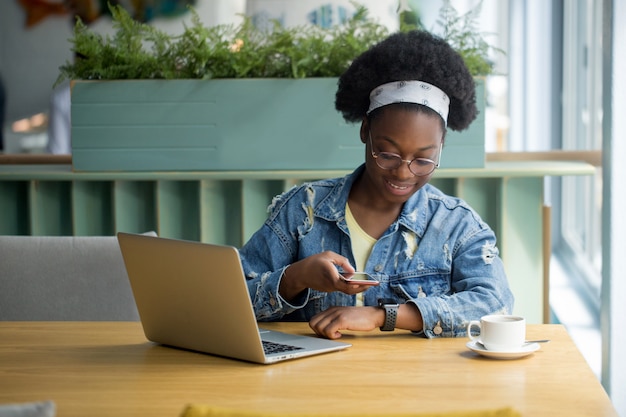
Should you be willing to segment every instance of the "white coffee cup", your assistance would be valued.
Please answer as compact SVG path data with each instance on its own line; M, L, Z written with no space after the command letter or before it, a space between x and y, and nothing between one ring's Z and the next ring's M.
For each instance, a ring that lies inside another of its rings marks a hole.
M509 352L519 351L525 342L526 334L526 323L524 318L520 316L510 315L487 315L480 318L480 321L472 320L468 325L467 330L467 334L470 340L481 343L488 351ZM472 335L471 330L475 327L480 328L480 335L477 337Z

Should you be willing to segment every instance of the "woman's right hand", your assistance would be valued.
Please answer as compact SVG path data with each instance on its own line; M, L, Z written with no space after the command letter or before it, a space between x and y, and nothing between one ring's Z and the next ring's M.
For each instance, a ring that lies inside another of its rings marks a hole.
M327 251L313 255L294 263L287 267L281 280L279 291L282 297L287 300L293 300L303 291L310 288L318 291L327 292L340 291L350 295L362 292L367 289L370 285L351 284L342 279L338 271L339 268L348 273L355 272L354 268L349 263L348 259L332 251Z

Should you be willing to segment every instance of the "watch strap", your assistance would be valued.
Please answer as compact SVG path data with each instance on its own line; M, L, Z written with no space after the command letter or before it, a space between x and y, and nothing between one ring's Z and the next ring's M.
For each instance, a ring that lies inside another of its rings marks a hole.
M383 308L385 312L385 321L382 327L380 327L380 331L392 331L395 329L397 317L398 312L399 304L393 300L381 299L379 302L379 307Z

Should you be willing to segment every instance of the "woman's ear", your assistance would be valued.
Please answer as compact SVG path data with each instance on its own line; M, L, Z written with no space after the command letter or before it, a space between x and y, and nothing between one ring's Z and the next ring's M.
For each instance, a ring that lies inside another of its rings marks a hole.
M367 118L363 118L361 125L360 132L361 141L365 144L367 142L369 133L369 124Z

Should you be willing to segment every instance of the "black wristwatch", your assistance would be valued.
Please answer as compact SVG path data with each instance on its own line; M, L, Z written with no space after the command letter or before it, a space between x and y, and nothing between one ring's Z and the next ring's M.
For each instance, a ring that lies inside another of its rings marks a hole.
M385 320L384 325L379 329L382 331L393 331L395 328L397 316L399 305L395 300L391 299L387 299L383 298L378 300L378 306L385 310Z

